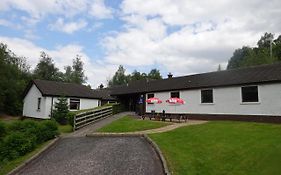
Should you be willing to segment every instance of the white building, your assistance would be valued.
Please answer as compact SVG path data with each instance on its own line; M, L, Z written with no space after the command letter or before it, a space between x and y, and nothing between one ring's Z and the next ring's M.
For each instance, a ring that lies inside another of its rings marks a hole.
M95 91L86 86L70 83L57 82L53 81L39 80L33 80L28 86L26 90L24 95L23 116L32 117L36 118L49 119L54 108L55 101L56 103L59 97L63 97L67 98L70 110L79 110L93 108L101 105L102 97Z
M281 121L281 64L265 65L231 70L212 72L179 77L171 77L161 80L144 80L133 83L117 88L112 91L112 95L117 96L119 100L125 104L131 109L142 115L146 113L150 113L153 109L157 113L161 113L164 109L166 114L177 115L185 115L191 118L206 119L224 119L259 120L277 120ZM172 97L178 97L184 100L186 104L179 104L177 105L166 103L166 100ZM163 101L161 104L149 104L144 101L152 97L156 97Z

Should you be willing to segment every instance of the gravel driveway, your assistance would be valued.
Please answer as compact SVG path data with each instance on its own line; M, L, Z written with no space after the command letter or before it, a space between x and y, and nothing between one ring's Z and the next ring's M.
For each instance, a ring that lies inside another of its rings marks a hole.
M159 158L154 150L148 142L142 137L70 137L68 138L64 138L59 141L56 146L41 156L30 165L25 168L20 174L33 175L67 175L91 175L113 174L120 175L135 175L133 174L142 175L157 175L163 174L163 169Z

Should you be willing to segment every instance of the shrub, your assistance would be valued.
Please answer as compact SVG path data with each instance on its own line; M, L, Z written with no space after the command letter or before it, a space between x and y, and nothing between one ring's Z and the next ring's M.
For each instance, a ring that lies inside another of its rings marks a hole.
M71 112L70 111L67 115L68 122L73 128L74 124L74 118L76 114Z
M44 121L40 122L38 127L39 127L38 133L36 134L37 138L37 142L40 143L44 142L45 141L49 140L53 138L59 134L58 129L57 123L55 121L49 120Z
M1 122L0 123L0 138L4 136L5 136L6 132L6 130L5 123Z
M33 135L27 135L24 133L19 132L15 132L8 135L3 140L0 150L1 157L5 159L10 160L17 158L24 155L28 152L32 151L35 148L36 144L36 137Z
M127 109L125 105L119 103L117 104L112 105L113 114L115 114L126 111Z
M67 124L67 114L69 113L67 99L62 97L60 98L58 98L58 102L55 103L55 108L53 112L53 116L56 121L61 124Z

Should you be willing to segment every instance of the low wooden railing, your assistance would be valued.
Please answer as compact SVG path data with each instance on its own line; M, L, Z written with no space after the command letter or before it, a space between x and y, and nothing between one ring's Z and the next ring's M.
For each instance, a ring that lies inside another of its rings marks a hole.
M109 107L104 107L96 109L95 109L81 113L75 115L74 120L74 124L73 129L76 130L77 130L98 120L108 117L112 115L112 106L107 106Z

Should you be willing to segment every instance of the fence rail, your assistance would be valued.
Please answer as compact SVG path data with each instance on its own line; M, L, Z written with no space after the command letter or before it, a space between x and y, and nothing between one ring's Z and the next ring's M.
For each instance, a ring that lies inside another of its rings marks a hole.
M77 130L96 121L100 119L108 117L112 115L113 109L112 111L112 106L107 106L109 107L98 108L100 109L95 109L81 113L75 115L74 120L74 125L73 129L76 130Z

